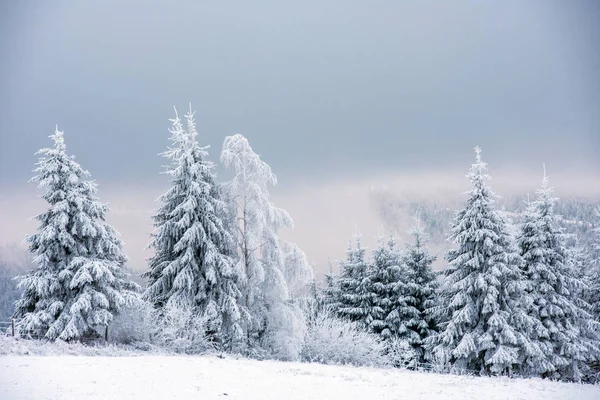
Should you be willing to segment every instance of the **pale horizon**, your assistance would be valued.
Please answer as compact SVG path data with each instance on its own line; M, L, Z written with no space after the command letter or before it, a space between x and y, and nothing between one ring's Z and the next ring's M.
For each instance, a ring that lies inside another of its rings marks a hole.
M161 173L164 160L157 155L169 146L168 126L175 104L182 114L191 103L196 112L199 144L210 145L210 159L217 164L224 137L241 132L277 175L280 184L271 193L276 204L290 211L297 227L282 236L298 243L321 273L328 257L342 258L348 236L359 227L369 247L381 230L394 229L404 236L411 216L399 217L399 221L383 221L372 202L374 189L393 197L432 201L457 198L469 185L464 176L474 159L473 146L480 145L490 170L492 188L501 196L536 192L545 163L558 195L600 198L600 99L599 2L526 1L484 2L474 0L439 2L393 1L374 4L351 0L341 7L335 2L311 1L288 5L272 0L238 6L182 0L175 5L157 1L133 2L59 2L4 2L0 7L0 188L0 245L19 242L36 228L29 218L44 209L30 180L38 149L52 145L48 137L57 125L64 132L68 150L99 184L100 199L110 205L109 219L121 233L132 268L143 269L155 200L169 183ZM219 181L227 179L227 172L218 167Z
M409 239L408 231L413 223L413 216L405 212L393 219L383 219L377 208L376 195L383 194L395 200L455 206L464 200L464 192L469 189L469 182L465 176L470 164L475 159L466 160L464 169L436 173L429 171L406 173L387 173L359 179L339 179L299 182L292 187L284 188L277 186L272 189L272 199L276 205L289 211L295 223L295 228L282 230L282 238L295 243L306 252L309 261L315 268L315 274L319 277L328 270L327 260L337 261L343 259L348 239L359 230L365 247L372 249L378 236L395 232L401 242ZM100 200L108 204L110 209L106 219L121 233L125 251L129 259L128 265L134 272L143 272L146 267L145 261L152 253L144 248L149 243L152 230L151 216L157 205L156 199L168 186L168 177L157 174L154 185L145 184L141 185L104 184L98 181ZM45 210L46 205L34 183L21 186L0 198L0 245L16 244L25 251L23 241L26 235L34 232L37 225L31 217ZM588 170L582 173L554 171L548 163L546 167L557 198L584 198L597 203L600 199L600 175ZM490 184L496 194L506 198L530 194L533 198L541 183L542 169L541 164L536 173L533 168L527 171L504 170L488 166L491 177ZM446 248L437 243L432 245L432 250L437 251ZM485 148L483 154L485 162Z

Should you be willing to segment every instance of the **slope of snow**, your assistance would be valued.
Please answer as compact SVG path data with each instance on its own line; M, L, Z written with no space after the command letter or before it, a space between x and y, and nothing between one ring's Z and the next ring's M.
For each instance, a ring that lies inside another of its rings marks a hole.
M62 356L66 355L79 356L99 356L116 357L146 355L174 355L175 353L146 343L135 345L107 344L102 341L97 343L91 343L87 345L79 343L67 343L59 340L55 342L51 342L38 340L29 340L18 338L14 338L8 335L3 335L0 330L0 357L4 356L15 355Z
M456 400L483 399L487 400L508 399L544 400L563 399L591 400L600 398L600 386L561 383L532 379L482 378L432 374L399 370L345 367L226 358L222 359L212 356L140 356L136 357L42 356L10 356L0 357L0 399L7 400L34 399L162 399L174 400L185 399L344 399L400 399L423 400L433 399Z

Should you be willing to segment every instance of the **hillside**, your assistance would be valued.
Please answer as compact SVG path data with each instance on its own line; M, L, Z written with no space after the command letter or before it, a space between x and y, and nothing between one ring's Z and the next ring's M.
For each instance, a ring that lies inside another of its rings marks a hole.
M389 191L380 190L371 192L371 204L377 212L383 224L387 230L403 233L413 224L413 215L418 215L424 224L427 232L430 236L430 246L441 255L453 245L447 239L451 233L450 229L456 211L462 207L463 198L454 197L425 201L409 201ZM565 233L576 236L580 246L586 249L590 248L595 238L593 231L600 223L596 213L600 206L600 201L594 198L574 197L559 198L556 204L556 212L560 227ZM527 196L509 196L505 198L497 198L497 205L509 222L518 225L521 221L521 216L526 207ZM438 260L438 266L445 266L441 256Z

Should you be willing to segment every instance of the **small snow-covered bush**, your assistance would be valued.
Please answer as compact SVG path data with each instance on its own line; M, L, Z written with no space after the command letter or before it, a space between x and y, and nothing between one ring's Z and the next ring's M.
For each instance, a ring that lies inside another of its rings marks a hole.
M397 368L405 368L416 369L419 367L418 362L419 357L417 353L411 345L406 340L395 338L393 338L387 341L387 354L393 366Z
M145 350L158 347L166 351L189 354L197 354L206 352L217 347L207 337L208 319L202 316L193 309L188 307L177 307L173 305L168 305L160 309L156 309L148 302L138 299L120 313L109 327L109 341L114 343L132 345L138 349Z
M354 323L339 318L328 312L323 312L314 317L309 323L302 350L301 355L303 361L330 364L349 364L359 366L385 366L390 365L390 360L386 352L386 345L377 335L367 332Z
M110 342L123 344L142 343L146 343L150 342L150 335L156 326L156 312L150 304L140 299L138 299L126 307L117 315L109 326L109 330L108 337Z
M285 361L299 361L306 330L306 322L302 310L297 306L290 304L284 304L274 308L271 313L269 323L270 329L263 339L263 346L266 350L269 358Z
M208 319L197 313L191 308L179 308L175 306L166 305L161 311L156 313L155 323L151 331L150 338L152 343L163 348L179 353L192 354L198 354L207 352L215 349L216 345L208 339L207 334Z

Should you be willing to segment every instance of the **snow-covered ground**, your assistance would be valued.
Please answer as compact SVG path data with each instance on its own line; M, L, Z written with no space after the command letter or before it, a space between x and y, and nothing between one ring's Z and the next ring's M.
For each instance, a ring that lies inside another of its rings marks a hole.
M212 356L125 356L121 357L87 356L29 356L9 355L0 357L0 400L31 399L159 399L163 400L196 399L344 399L399 399L422 400L432 399L455 400L481 399L488 400L504 399L549 400L555 399L572 400L600 400L600 386L559 383L534 379L529 380L442 375L389 369L358 368L226 358L222 359Z

